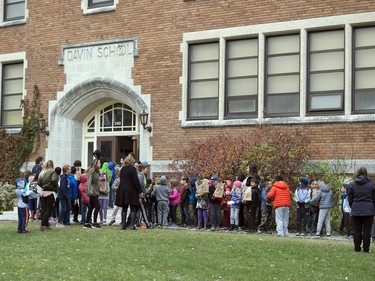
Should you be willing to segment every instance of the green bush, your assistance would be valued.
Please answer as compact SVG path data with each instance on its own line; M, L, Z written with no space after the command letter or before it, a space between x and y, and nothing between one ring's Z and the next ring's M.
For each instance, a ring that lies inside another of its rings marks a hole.
M0 213L1 215L4 211L11 210L16 206L17 199L15 191L16 187L14 185L7 183L4 184L0 182Z

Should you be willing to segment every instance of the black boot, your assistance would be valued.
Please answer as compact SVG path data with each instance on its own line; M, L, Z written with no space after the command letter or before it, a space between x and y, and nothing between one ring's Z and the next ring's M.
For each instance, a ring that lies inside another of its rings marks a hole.
M138 213L134 212L131 212L130 215L130 229L135 230L136 230L135 222L136 218L136 214Z
M121 212L121 217L122 221L121 228L122 230L126 230L127 229L126 218L126 212L124 211Z

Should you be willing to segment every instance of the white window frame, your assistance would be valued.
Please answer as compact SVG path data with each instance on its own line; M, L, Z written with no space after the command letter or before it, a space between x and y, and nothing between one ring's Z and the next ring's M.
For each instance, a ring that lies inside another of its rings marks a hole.
M22 19L11 20L5 21L4 18L4 11L5 7L4 6L5 2L4 0L0 0L0 28L3 27L5 27L15 25L25 24L28 17L29 12L27 8L28 0L25 0L25 11L24 18Z
M0 55L0 110L2 107L2 82L3 72L2 74L3 64L6 64L17 63L22 62L23 64L23 84L22 89L23 87L23 92L22 99L24 99L26 95L25 82L25 76L27 67L26 54L25 52L19 52L21 53L16 53ZM16 128L6 128L7 132L19 132L21 128ZM24 110L22 110L22 115L24 115ZM0 111L0 114L2 114L2 111Z
M89 8L89 0L81 0L81 7L83 14L84 15L88 15L102 13L110 12L115 11L119 2L119 0L115 0L113 1L113 5L106 6L94 8Z
M183 58L182 75L179 82L182 86L182 108L179 115L182 127L224 126L239 125L252 125L264 123L279 124L302 123L324 123L337 122L370 121L374 119L374 113L362 114L352 113L352 48L352 32L354 27L364 25L374 25L375 12L363 13L308 19L304 20L273 23L203 31L199 32L184 33L180 49ZM306 114L307 96L307 46L308 32L330 29L343 29L345 33L344 91L344 109L341 115L329 115L310 116ZM300 33L300 111L299 116L279 117L275 118L264 116L263 112L264 104L264 76L265 52L265 36L284 35L289 33ZM259 39L258 90L258 115L254 118L246 118L229 120L225 118L225 48L226 40L237 38L256 37L257 35ZM187 100L188 70L189 66L188 55L189 44L195 44L196 43L218 40L220 45L219 78L219 117L215 120L187 120Z

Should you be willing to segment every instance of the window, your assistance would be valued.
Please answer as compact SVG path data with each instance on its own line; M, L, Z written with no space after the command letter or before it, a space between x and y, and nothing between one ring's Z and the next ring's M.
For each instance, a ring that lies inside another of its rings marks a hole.
M218 117L219 80L219 43L209 43L203 44L191 45L189 51L189 65L190 69L189 74L189 93L188 118L192 119L203 118L210 119Z
M369 27L355 28L353 33L354 39L354 74L353 72L354 79L353 104L354 112L365 113L370 111L374 112L375 108L375 37L375 26Z
M113 132L132 131L136 131L136 124L137 116L135 112L131 108L124 104L117 103L106 107L100 111L100 123L99 132ZM95 127L95 119L93 118L87 122L87 128L88 132L93 132Z
M4 64L2 68L2 84L1 107L1 126L6 127L20 127L22 124L22 113L21 102L23 95L24 82L23 79L23 63L14 63L12 64Z
M343 112L344 106L344 64L345 60L344 45L344 30L333 30L335 31L314 32L309 34L308 73L308 105L307 112L312 113L316 112L320 113L330 111Z
M114 0L88 0L88 7L89 9L94 8L104 7L109 6L113 6L114 4Z
M232 117L230 116L250 115L257 116L258 76L258 39L244 39L242 40L238 40L228 41L226 48L227 53L226 76L226 116Z
M299 114L300 86L300 36L298 35L289 35L270 37L266 38L266 49L265 102L265 114L268 116L291 116Z
M4 22L17 20L21 20L25 18L25 0L4 0L3 9L3 20Z

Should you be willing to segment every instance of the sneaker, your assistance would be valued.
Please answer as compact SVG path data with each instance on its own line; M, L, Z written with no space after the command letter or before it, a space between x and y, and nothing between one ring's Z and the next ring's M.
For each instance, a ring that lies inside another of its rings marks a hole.
M101 226L97 223L93 223L92 226L92 228L101 228Z
M57 222L56 227L60 228L64 227L64 224L60 223L58 223Z
M92 228L92 225L89 223L85 223L83 226L83 228Z
M296 236L300 236L302 235L298 232L297 231Z
M326 234L326 237L331 237L331 234Z
M107 224L106 220L103 220L102 223L103 225L107 225Z
M111 220L109 224L109 226L112 226L115 222L115 220Z
M259 234L262 234L262 231L261 230L257 230L258 235Z
M73 222L78 223L79 223L78 219L73 219Z
M320 238L320 234L318 233L316 233L316 234L311 237L313 238Z
M210 230L213 231L217 230L215 228L215 227L212 226Z

